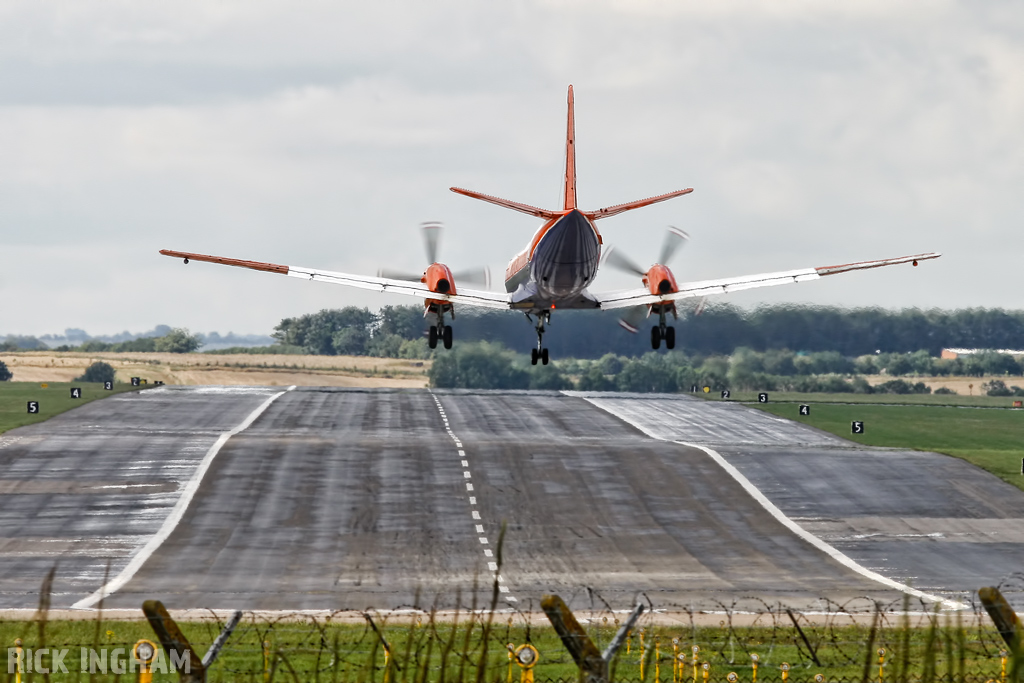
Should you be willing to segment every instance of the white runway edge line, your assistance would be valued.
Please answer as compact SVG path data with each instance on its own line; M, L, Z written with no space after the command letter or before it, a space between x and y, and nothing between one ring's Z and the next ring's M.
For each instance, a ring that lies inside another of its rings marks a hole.
M95 592L72 605L73 609L83 609L91 607L105 597L110 595L121 589L137 572L171 534L179 523L198 489L205 475L217 454L230 438L250 427L259 416L275 401L286 393L296 389L294 385L271 396L247 416L240 424L230 431L222 433L205 455L175 505L159 530L133 558L119 574Z
M778 521L799 537L826 554L844 566L869 579L912 596L941 604L945 609L958 610L968 609L969 605L921 591L886 577L862 566L851 558L812 534L788 517L733 465L713 449L699 444L670 440L653 433L640 424L603 406L587 397L578 395L573 392L562 392L570 396L580 398L630 424L651 438L662 441L666 441L701 450L707 454L731 476L766 510Z
M477 498L473 483L471 482L472 476L463 444L453 431L443 406L433 391L428 389L442 419L447 433L454 442L463 471L468 500L471 507L471 516L481 545L489 546L489 541L485 534L484 524L474 524L482 519L477 508ZM488 570L494 574L499 584L499 591L507 602L514 603L518 602L517 598L511 595L509 587L505 585L503 575L497 574L498 566L494 559L494 553L488 546L482 550L487 561Z

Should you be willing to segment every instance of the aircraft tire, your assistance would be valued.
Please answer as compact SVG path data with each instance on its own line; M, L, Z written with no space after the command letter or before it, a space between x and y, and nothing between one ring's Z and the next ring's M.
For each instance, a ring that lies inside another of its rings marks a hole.
M675 331L674 327L670 326L666 330L666 334L665 338L666 348L670 350L674 349L675 343Z
M428 347L431 349L435 349L437 345L438 338L437 331L437 327L431 326L428 331Z
M542 365L548 365L549 361L549 353L547 348L543 348L540 353Z
M453 331L451 326L445 326L443 330L442 336L443 344L445 349L451 349L453 342Z
M651 343L652 349L656 350L660 348L661 336L659 327L652 327L651 334Z
M538 361L538 351L535 347L534 349L531 349L531 363L532 365L536 365Z

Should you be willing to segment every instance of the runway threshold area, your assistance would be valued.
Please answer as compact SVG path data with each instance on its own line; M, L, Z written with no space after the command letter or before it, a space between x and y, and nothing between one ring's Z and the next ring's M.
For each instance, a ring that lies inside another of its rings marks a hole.
M713 609L719 605L751 608L779 602L798 608L813 607L823 597L842 603L865 595L886 602L899 601L899 594L840 565L776 521L702 450L652 438L587 400L558 394L328 389L298 389L280 396L249 427L227 440L212 462L178 524L125 584L105 600L106 607L137 608L144 599L157 598L176 608L323 609L482 606L489 602L500 527L506 524L500 598L503 606L536 611L542 593L558 592L575 607L629 607L641 593L664 609ZM34 607L42 576L56 560L59 572L53 606L70 606L101 586L108 561L115 576L161 524L213 442L279 389L250 389L251 393L175 388L97 414L110 400L90 404L49 422L0 436L0 459L21 492L0 498L0 510L10 531L0 547L3 607ZM84 490L66 488L73 471L77 481L136 488Z

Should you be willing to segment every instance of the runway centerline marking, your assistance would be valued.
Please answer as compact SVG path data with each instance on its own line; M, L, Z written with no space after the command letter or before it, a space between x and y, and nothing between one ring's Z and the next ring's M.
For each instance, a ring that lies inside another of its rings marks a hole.
M445 430L452 439L456 449L463 471L464 479L468 480L472 478L469 462L463 444L450 427L449 421L440 400L430 391L431 396L434 400L440 415L444 422ZM498 573L498 564L493 561L487 561L488 570L495 574L495 578L499 585L499 592L503 594L506 601L515 604L519 600L510 594L510 588L504 584L504 577ZM469 495L468 500L471 507L471 517L474 522L482 519L477 507L477 496ZM489 541L485 534L485 528L483 524L474 524L478 537L479 543L484 546L489 546ZM484 547L483 551L485 558L493 558L493 551L488 547ZM467 492L474 492L473 484L467 481L466 486Z
M649 437L661 441L673 443L701 450L710 457L736 481L773 517L796 535L849 569L869 579L912 596L939 603L947 609L961 610L968 608L966 604L921 591L884 576L865 567L805 529L789 517L773 503L748 479L739 470L716 451L704 445L669 439L652 432L643 425L587 397L568 394L582 399L635 427Z
M190 480L182 490L180 497L160 528L131 560L121 572L106 584L93 593L72 605L72 609L81 609L88 608L122 588L137 572L171 534L179 523L196 493L205 475L216 456L229 439L251 426L258 417L275 401L286 393L296 389L294 385L269 397L246 417L242 422L230 431L223 432L207 452Z

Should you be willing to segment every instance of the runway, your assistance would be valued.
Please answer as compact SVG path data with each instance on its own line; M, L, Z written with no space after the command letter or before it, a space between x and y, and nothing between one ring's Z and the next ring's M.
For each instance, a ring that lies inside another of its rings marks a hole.
M159 598L172 608L325 609L480 606L490 602L500 530L506 524L498 598L502 607L536 611L542 593L558 592L575 607L629 607L641 594L664 609L758 606L762 601L809 608L824 597L842 603L863 596L896 603L902 594L846 567L782 525L704 450L675 442L712 446L791 519L861 565L897 581L949 597L990 584L1014 570L1024 547L1024 493L964 463L945 456L854 448L846 441L743 407L688 398L605 395L597 399L549 392L478 392L394 390L166 387L91 403L56 418L0 436L2 538L0 542L0 607L34 607L44 573L57 563L53 606L72 606L130 568L179 505L181 520L103 604L136 609L144 599ZM254 421L208 457L216 441L281 392ZM179 503L192 482L197 484L186 507ZM200 482L194 481L204 457L210 462Z

